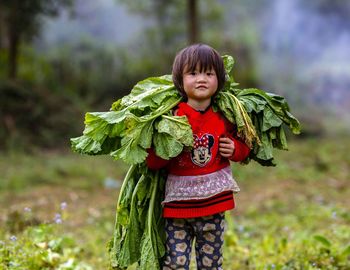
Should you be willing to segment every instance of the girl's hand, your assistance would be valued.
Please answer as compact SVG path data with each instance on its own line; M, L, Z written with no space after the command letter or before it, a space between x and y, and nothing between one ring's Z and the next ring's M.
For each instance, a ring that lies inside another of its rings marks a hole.
M219 151L222 156L228 158L232 157L232 156L234 153L235 149L235 145L233 141L230 138L226 137L221 137L219 140Z

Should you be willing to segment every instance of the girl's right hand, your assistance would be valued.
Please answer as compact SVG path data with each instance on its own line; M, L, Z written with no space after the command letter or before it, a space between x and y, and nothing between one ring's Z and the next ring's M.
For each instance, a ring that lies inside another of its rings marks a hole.
M221 137L219 140L219 151L222 157L229 158L233 156L235 150L235 146L234 141L227 137Z

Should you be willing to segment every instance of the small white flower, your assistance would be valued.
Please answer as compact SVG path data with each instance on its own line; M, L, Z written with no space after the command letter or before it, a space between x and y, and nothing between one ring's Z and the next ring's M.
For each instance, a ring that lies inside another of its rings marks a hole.
M67 203L66 202L62 202L60 206L61 208L61 210L65 210L67 207Z
M62 224L62 219L56 219L55 222L57 224Z
M25 207L24 210L26 212L31 212L32 211L30 207Z
M13 234L10 238L11 241L17 241L17 237L14 235Z
M54 221L56 224L61 224L62 223L62 219L60 214L57 213L55 216Z

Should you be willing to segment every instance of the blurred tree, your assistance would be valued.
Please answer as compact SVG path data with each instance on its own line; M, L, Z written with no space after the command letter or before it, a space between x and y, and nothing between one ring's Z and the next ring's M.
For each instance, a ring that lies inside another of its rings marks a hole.
M160 73L169 72L169 68L173 59L175 53L178 49L195 42L214 43L218 40L218 28L222 27L223 17L223 11L222 7L218 1L210 0L196 1L198 0L171 0L167 1L157 0L116 0L126 5L130 11L143 16L147 19L147 24L150 26L146 28L141 48L144 55L148 55L154 61L155 57L159 59L154 73ZM201 33L200 29L205 29L206 31ZM150 51L146 52L147 47Z
M5 43L4 38L4 18L2 9L0 9L0 50L5 46L4 43ZM0 5L1 7L1 2Z
M182 32L186 32L187 42L189 44L201 41L200 40L201 33L200 25L207 23L214 24L212 25L219 24L222 18L222 12L219 12L221 5L217 1L209 0L202 1L192 0L171 0L167 1L157 0L127 0L119 0L117 1L127 5L132 12L137 13L149 18L150 17L155 20L156 25L160 30L160 34L164 34L170 29L177 29L180 25ZM179 33L175 31L173 34Z
M39 33L42 25L40 20L43 15L48 16L56 16L62 7L70 6L74 0L1 0L0 5L0 19L1 25L5 25L0 29L0 44L6 44L8 58L7 56L8 78L11 79L16 79L17 73L17 61L20 45L23 40L29 40Z
M197 43L199 39L198 36L199 32L198 25L198 16L197 0L189 0L188 3L188 19L187 17L188 22L189 34L189 39L188 37L189 44Z

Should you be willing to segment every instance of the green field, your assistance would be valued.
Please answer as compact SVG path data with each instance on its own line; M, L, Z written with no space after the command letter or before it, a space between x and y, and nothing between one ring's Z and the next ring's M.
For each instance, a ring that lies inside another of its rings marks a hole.
M335 138L299 140L292 141L289 146L290 151L276 151L277 167L262 167L254 162L248 165L233 164L234 175L241 188L241 192L236 196L237 207L228 217L228 228L226 232L225 261L224 269L350 269L350 141L345 138ZM108 156L98 157L83 156L68 152L47 152L35 151L29 154L17 153L1 153L0 162L0 269L75 269L108 269L108 261L106 245L113 231L118 190L127 169L125 164L114 161Z

